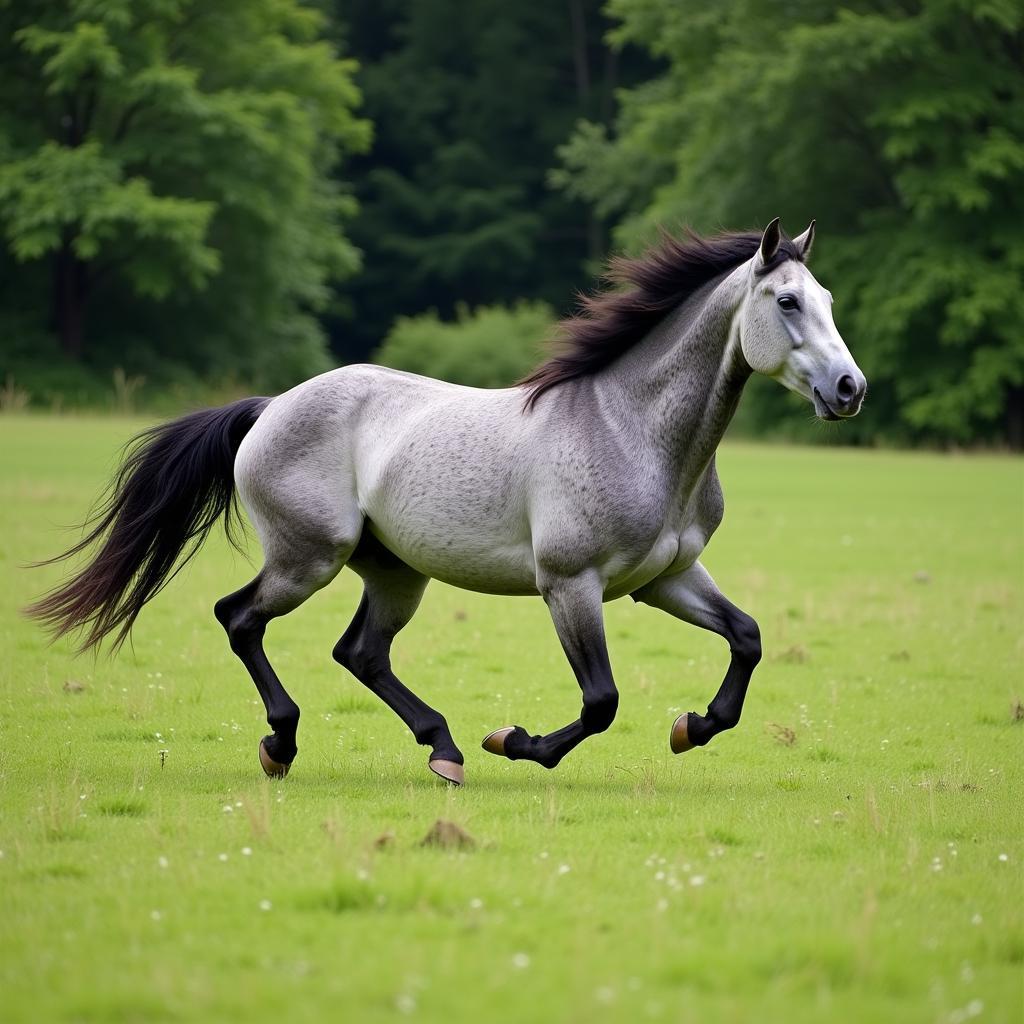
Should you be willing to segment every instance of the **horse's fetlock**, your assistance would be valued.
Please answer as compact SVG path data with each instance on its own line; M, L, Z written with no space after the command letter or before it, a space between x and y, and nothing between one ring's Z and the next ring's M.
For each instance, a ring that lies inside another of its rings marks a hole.
M277 713L272 716L268 716L268 725L272 728L275 733L285 732L294 734L297 727L300 715L300 711L298 707L293 705L291 709Z
M447 722L443 715L436 711L429 715L425 715L422 720L418 721L413 729L413 733L417 743L424 746L428 745L436 748L439 741L450 740L450 734Z
M538 754L535 758L535 762L548 770L552 770L557 767L561 760L561 755L552 753L550 754Z
M713 725L715 733L732 729L738 725L740 720L741 708L730 708L721 712L712 712L710 709L707 717Z

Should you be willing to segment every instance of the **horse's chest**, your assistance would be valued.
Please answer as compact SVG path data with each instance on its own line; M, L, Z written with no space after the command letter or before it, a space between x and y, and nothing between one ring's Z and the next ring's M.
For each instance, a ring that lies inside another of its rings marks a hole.
M699 558L707 544L709 537L705 528L699 524L692 524L677 535L678 544L676 556L671 565L680 570L692 566Z
M676 513L666 508L660 528L649 532L646 537L633 537L610 559L606 569L607 586L606 593L609 598L621 596L632 592L662 574L683 571L698 560L722 518L723 504L716 478L711 478L693 492L684 503L675 505Z
M697 527L680 532L675 529L666 529L643 550L623 551L612 557L606 567L606 598L611 599L631 593L667 571L690 564L697 560L706 543L706 537Z

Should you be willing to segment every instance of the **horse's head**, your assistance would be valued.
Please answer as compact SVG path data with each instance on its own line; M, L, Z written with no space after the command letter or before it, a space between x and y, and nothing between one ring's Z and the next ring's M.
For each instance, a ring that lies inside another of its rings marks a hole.
M852 417L859 412L868 385L839 334L832 318L832 295L818 283L804 263L814 240L814 222L793 241L783 240L778 217L765 229L758 252L750 262L749 288L739 313L740 341L744 357L753 370L773 378L812 403L819 418L829 420Z

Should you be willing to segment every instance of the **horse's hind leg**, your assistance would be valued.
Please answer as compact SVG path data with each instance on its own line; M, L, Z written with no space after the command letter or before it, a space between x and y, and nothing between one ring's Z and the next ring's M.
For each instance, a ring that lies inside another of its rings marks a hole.
M333 657L394 711L408 727L419 744L431 747L428 764L432 771L450 783L460 785L464 782L463 756L453 740L445 718L419 698L396 677L391 668L390 649L394 637L410 621L420 602L429 579L408 566L370 537L366 537L349 564L364 580L364 591L354 619L333 650Z
M285 689L266 656L263 641L266 625L271 619L288 613L329 582L337 574L354 545L350 544L304 551L302 558L295 554L287 559L269 557L259 575L246 586L216 603L214 613L227 632L230 645L251 676L264 703L272 733L261 740L258 753L264 770L270 776L285 776L297 753L296 734L300 711Z

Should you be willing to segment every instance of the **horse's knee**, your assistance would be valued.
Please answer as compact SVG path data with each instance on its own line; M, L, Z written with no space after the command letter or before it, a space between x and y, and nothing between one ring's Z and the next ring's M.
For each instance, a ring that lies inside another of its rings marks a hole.
M251 606L240 606L232 595L218 601L214 608L214 614L225 630L232 651L239 656L248 651L262 640L266 627L265 619L255 613Z
M332 650L332 658L343 667L348 668L349 649L346 642L346 638L343 636L337 641Z
M231 600L228 596L220 599L215 603L213 611L216 618L221 625L227 630L230 619Z
M581 721L588 733L598 733L607 730L614 720L617 711L619 696L615 688L589 697L585 697L581 717Z
M230 647L236 655L241 655L250 651L261 642L265 633L265 622L250 615L245 615L230 623L227 628L227 633Z
M333 659L359 679L365 679L390 668L390 662L386 648L368 638L360 632L352 637L347 632L335 645L332 652Z
M744 613L739 612L732 623L731 648L735 656L745 664L752 668L761 660L762 652L760 632L757 622L750 616Z
M357 666L360 659L355 641L346 634L339 639L332 650L332 657L337 663L355 675L358 675Z
M362 675L364 660L357 637L351 637L346 633L337 642L332 651L332 657L337 663L357 677Z

